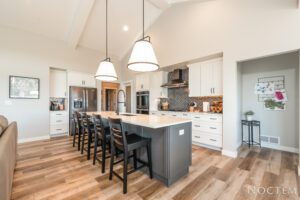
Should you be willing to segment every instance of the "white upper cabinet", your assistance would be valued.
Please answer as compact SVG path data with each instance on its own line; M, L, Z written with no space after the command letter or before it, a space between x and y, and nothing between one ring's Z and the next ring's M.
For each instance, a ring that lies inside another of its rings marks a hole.
M223 66L222 59L217 59L219 60L215 60L215 62L213 62L213 79L212 85L213 91L213 95L218 96L223 95Z
M168 82L168 73L163 71L159 71L157 72L152 72L150 75L150 92L154 94L155 98L164 97L162 98L167 98L168 96L168 89L160 86Z
M66 71L54 69L50 69L50 97L61 98L66 98L67 92L66 94L67 86L67 75Z
M68 71L68 85L71 86L89 87L96 87L96 81L94 75L90 74L84 73L73 71Z
M142 74L137 74L136 77L136 91L148 91L150 88L150 74L152 73L140 73Z
M189 95L190 97L194 97L201 96L201 82L200 78L201 72L200 63L195 63L188 66L189 68Z
M215 59L189 65L189 88L190 92L189 95L190 97L201 96L219 96L223 94L222 79L222 60L220 57L219 59Z
M159 98L164 97L162 98L167 98L168 96L168 89L166 88L161 87L162 84L167 83L167 78L168 74L167 72L160 71L156 72L149 73L150 75L150 90L149 88L150 94L150 101L149 99L150 105L150 109L151 111L159 109L158 108Z

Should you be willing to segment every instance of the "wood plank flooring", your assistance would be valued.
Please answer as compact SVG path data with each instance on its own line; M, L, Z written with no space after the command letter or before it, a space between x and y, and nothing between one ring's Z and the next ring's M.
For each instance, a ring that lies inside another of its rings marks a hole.
M69 200L90 199L117 200L121 199L136 200L146 199L179 200L200 199L207 200L214 199L235 200L262 199L299 199L298 192L300 181L297 175L298 154L296 154L263 148L262 149L256 148L250 150L246 147L243 147L238 158L234 159L222 156L220 152L199 147L193 145L192 156L192 164L189 175L184 177L169 188L166 187L158 181L149 179L149 177L141 172L137 172L129 175L129 181L128 194L122 195L122 184L120 180L114 177L112 181L108 180L108 161L106 168L106 173L102 175L98 162L94 167L91 160L86 160L86 154L82 155L76 149L72 147L72 137L60 137L47 140L22 144L18 146L18 160L15 172L11 199L28 199L32 200L43 199L53 199L57 200L62 199ZM118 165L116 168L121 174L122 166Z

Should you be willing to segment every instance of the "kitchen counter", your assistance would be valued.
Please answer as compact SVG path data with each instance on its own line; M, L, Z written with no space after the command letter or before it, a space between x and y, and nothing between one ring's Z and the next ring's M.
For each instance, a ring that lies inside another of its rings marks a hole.
M107 117L116 118L121 118L124 124L123 127L129 134L134 133L143 137L151 138L151 143L152 165L154 178L169 186L188 174L190 166L192 162L191 155L192 157L192 120L181 117L167 116L143 115L139 114L132 116L117 115L113 112L88 112L87 115L99 114L103 117L104 124L108 124ZM146 162L147 162L147 157L145 148L138 150L137 154L138 158Z
M196 112L182 111L184 112L180 111L168 111L159 110L155 111L150 111L150 113L156 112L160 112L173 113L177 113L188 114L195 115L199 114L200 116L200 114L205 115L223 115L223 113L219 113L207 112Z
M179 117L169 116L158 116L152 115L132 114L135 116L126 116L121 114L117 116L115 112L107 111L102 111L100 112L89 112L87 113L88 115L99 114L103 117L102 118L108 119L108 117L115 118L121 118L124 123L151 128L155 129L160 128L186 123L191 122L191 120L189 119ZM127 113L122 113L125 114L129 114Z

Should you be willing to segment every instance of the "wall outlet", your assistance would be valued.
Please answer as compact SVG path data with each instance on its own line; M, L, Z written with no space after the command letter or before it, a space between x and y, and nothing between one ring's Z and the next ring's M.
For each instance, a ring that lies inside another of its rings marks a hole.
M184 135L184 129L180 130L179 131L179 135Z

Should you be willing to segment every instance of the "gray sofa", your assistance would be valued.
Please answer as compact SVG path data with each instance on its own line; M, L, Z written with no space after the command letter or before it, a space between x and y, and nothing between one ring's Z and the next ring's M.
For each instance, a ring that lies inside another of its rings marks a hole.
M12 122L12 123L8 125L8 121L5 117L0 115L0 200L9 200L11 194L12 186L14 171L16 163L17 155L17 132L18 134L17 126L16 122Z

